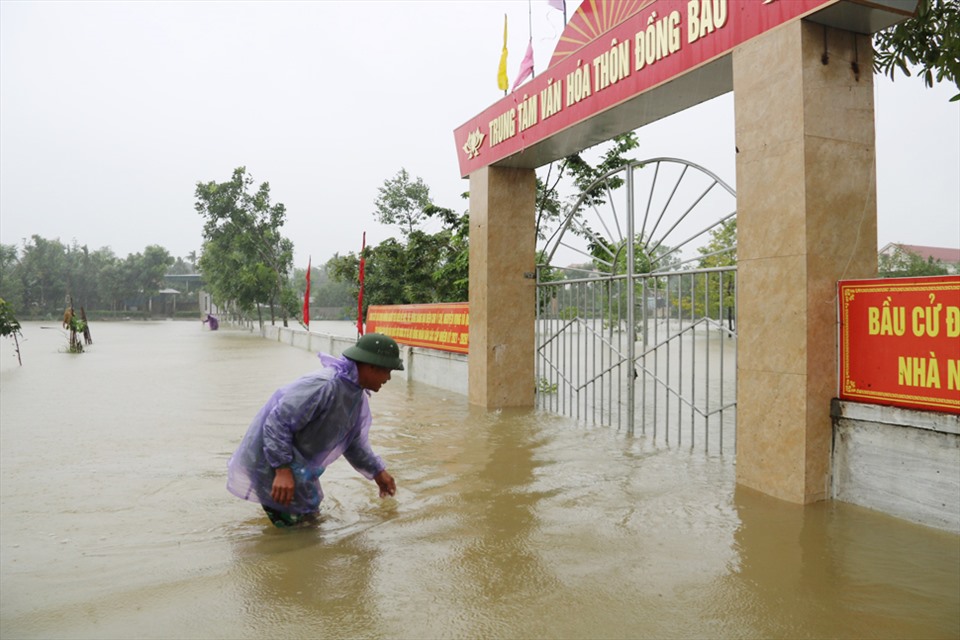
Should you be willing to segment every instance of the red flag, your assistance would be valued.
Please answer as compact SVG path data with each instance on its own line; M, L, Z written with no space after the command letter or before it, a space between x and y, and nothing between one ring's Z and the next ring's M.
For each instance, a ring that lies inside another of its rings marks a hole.
M303 305L302 314L302 322L309 331L310 317L309 309L310 301L311 266L312 258L308 257L308 268L306 274L306 288Z
M359 282L358 305L358 310L357 327L358 333L361 337L364 333L363 326L363 301L364 279L365 259L364 255L365 247L365 231L363 237L359 263Z

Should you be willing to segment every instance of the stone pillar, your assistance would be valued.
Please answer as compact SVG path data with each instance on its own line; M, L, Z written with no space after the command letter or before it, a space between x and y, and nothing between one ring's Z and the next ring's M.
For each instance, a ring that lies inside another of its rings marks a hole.
M840 279L871 277L876 275L877 255L874 113L870 37L798 21L769 32L735 49L733 63L737 156L738 238L738 387L737 482L796 504L812 502L829 497L831 438L830 400L837 392L836 282Z
M470 229L468 398L470 403L489 408L534 406L534 390L535 256L536 246L534 213L535 209L536 183L534 170L496 167L486 167L470 175Z

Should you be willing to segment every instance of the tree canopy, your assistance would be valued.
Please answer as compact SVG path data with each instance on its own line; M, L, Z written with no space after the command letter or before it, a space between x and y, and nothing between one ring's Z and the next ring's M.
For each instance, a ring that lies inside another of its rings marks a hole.
M150 245L141 253L130 254L124 259L120 259L107 247L92 251L85 245L80 245L75 241L67 246L58 239L48 239L34 234L19 250L15 245L0 245L0 291L10 307L23 317L43 317L61 315L69 297L75 305L89 309L116 310L143 303L161 289L167 270L175 261L166 249L157 245Z
M731 217L709 231L710 239L704 246L697 249L701 256L699 263L700 268L722 267L736 265L737 261L737 223L735 217Z
M874 69L893 79L898 70L906 76L911 76L911 67L917 68L925 83L930 88L934 82L950 81L959 89L950 101L960 101L960 4L955 0L920 0L916 16L879 33L874 36Z
M941 275L945 275L949 273L945 265L931 256L925 259L920 255L896 247L890 254L882 253L878 257L878 276L883 277L907 277Z
M280 234L287 211L282 203L271 204L269 183L263 182L256 191L252 191L254 181L244 167L237 167L229 181L218 183L213 181L197 183L195 209L205 220L203 231L203 251L199 261L201 270L215 300L222 305L233 303L243 312L260 311L260 304L269 306L272 318L279 309L285 326L290 315L296 315L298 304L296 292L289 280L293 261L293 243Z
M616 189L622 185L622 179L614 177L602 186L595 186L597 180L608 173L625 166L635 160L627 155L639 145L635 132L629 132L612 138L609 146L594 166L584 159L583 153L572 154L560 161L549 164L544 179L537 178L536 213L537 239L545 239L547 225L559 222L566 213L561 198L561 189L568 181L577 197L585 192L586 196L581 204L581 209L604 204L605 188Z
M405 168L401 168L393 178L385 180L382 186L378 188L378 195L375 202L375 217L381 224L390 225L399 225L403 234L408 237L428 216L427 210L432 204L429 192L429 188L419 176L412 180Z
M469 222L468 213L458 214L452 209L438 206L427 200L418 200L416 206L416 215L405 217L407 226L403 228L404 243L392 237L375 246L367 246L364 251L364 308L373 305L430 303L437 302L461 302L468 299L469 266L469 248L468 244ZM350 253L343 255L337 254L327 262L326 268L334 280L350 284L355 299L359 291L359 254ZM411 181L406 169L401 169L397 176L407 184L420 184L425 187L414 191L421 195L429 195L429 190L418 177ZM437 219L443 228L438 233L429 233L420 228L429 219ZM390 192L396 194L397 178L386 180L380 194ZM392 202L405 201L405 196L399 195ZM397 210L414 211L410 207Z

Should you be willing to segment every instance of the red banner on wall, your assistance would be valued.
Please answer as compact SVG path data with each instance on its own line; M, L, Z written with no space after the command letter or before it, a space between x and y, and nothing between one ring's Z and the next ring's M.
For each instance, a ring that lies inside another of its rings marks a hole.
M840 281L839 286L840 345L840 398L847 400L960 413L960 276L938 276L934 277Z
M391 336L399 343L412 346L429 348L465 354L468 353L468 338L469 326L468 303L438 303L434 304L371 306L367 308L366 328L367 332L378 332Z

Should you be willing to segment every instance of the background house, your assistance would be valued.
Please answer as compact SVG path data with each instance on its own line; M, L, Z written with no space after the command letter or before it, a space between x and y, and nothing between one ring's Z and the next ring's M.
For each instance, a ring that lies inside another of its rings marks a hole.
M960 248L935 247L919 245L913 245L898 243L887 243L879 252L882 273L884 263L888 265L920 260L924 264L938 264L945 269L947 274L960 274Z

